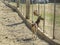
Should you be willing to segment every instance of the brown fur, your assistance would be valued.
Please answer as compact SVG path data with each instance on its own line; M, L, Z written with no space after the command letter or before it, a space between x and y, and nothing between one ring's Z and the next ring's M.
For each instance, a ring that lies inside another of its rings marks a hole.
M35 16L39 16L39 15L36 9L33 13Z
M37 10L36 10L32 13L36 16L38 16L38 18L34 24L32 24L33 27L36 23L37 25L38 26L39 26L40 20L45 20L40 16L39 15Z

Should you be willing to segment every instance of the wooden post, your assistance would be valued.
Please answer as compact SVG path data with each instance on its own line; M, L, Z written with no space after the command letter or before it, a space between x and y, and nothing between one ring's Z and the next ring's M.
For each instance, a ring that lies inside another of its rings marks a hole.
M54 0L54 14L53 25L53 39L55 39L55 34L54 36L55 32L54 34L55 30L55 25L56 13L56 0Z
M17 9L19 6L20 0L17 0Z
M30 19L30 0L26 0L26 19Z
M44 2L44 16L43 27L43 33L45 33L45 0Z
M9 4L11 1L12 0L8 0Z
M2 0L4 1L6 0Z

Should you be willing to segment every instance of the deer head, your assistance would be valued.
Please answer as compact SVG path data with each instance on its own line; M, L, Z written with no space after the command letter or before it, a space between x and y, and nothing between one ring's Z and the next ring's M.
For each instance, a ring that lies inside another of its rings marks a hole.
M36 11L35 9L33 13L35 16L39 16L37 9Z

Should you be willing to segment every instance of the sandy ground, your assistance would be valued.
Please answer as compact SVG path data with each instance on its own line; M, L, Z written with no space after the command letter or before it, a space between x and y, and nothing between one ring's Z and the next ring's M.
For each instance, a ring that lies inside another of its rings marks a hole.
M54 5L49 3L47 4L45 4L45 28L44 30L47 35L48 33L48 37L51 37L52 39L53 35L53 22L52 18L50 18L54 16L53 15L54 10L53 7ZM32 5L31 3L30 8L30 19L29 20L32 24L32 19L34 23L37 19L37 16L34 16L33 12L34 10L38 10L38 4L34 4ZM20 2L20 7L18 8L19 10L22 14L22 16L23 14L25 18L26 14L26 4L21 4ZM44 4L39 4L39 8L40 14L44 19ZM42 19L39 25L42 31L43 31L43 24L44 20L43 22ZM12 5L14 6L17 6L16 3L12 2L8 3ZM32 17L33 14L33 19ZM49 16L48 17L48 15L49 15ZM51 16L51 17L50 17L50 16Z
M5 6L0 0L0 45L50 45L48 43L43 40L42 40L37 37L36 40L33 40L32 38L33 36L32 35L33 33L28 29L23 21L20 17L19 18L17 13L12 11L9 7ZM27 38L31 38L31 40L25 41L23 40L25 39L29 39Z

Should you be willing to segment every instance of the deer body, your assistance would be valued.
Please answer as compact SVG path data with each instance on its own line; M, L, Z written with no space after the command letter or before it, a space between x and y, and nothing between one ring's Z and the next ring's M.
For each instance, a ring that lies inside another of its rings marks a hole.
M36 25L39 26L40 20L45 20L39 15L37 10L36 9L33 13L33 14L39 18L36 20L35 24L32 25L38 24Z

